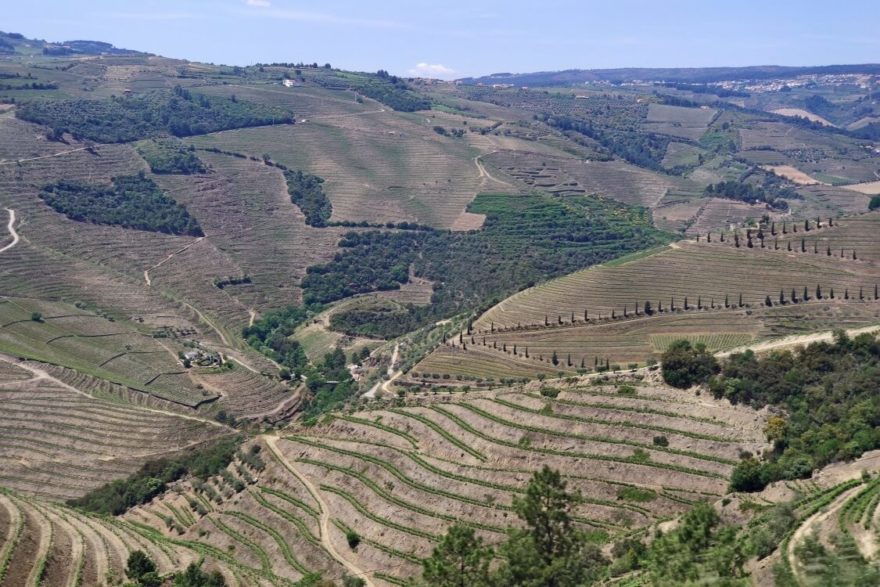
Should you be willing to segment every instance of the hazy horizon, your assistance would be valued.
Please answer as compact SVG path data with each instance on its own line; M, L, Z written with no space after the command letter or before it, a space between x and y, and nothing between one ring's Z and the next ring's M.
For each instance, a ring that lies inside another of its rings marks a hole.
M456 0L441 5L394 0L377 5L346 0L317 3L286 0L150 1L135 5L107 0L93 0L87 7L58 0L42 0L23 5L15 4L5 7L3 29L51 41L86 39L110 42L116 46L194 61L242 65L264 62L327 62L344 69L372 71L382 68L399 75L436 77L448 79L502 73L633 67L735 67L751 65L821 65L880 62L880 38L873 29L880 20L880 5L860 0L830 14L816 2L761 3L749 0L732 7L689 1L659 4L637 0L627 0L613 4L564 0L540 3L487 1L476 6Z

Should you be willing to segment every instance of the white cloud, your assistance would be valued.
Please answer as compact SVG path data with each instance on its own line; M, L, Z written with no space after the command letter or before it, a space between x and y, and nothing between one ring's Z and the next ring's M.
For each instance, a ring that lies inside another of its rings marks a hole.
M407 72L414 77L425 77L447 79L451 77L456 73L454 69L448 67L442 64L431 64L423 62L418 64Z
M245 4L248 6L262 8L267 8L271 7L271 2L268 0L245 0Z

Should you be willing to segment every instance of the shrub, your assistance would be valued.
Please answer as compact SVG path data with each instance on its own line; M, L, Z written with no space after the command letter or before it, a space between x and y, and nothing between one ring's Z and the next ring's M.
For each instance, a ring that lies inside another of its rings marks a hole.
M31 318L30 319L35 322L43 322L43 317L42 313L36 311L31 314Z
M361 541L360 535L352 529L348 529L346 532L346 539L349 546L352 550L356 550Z
M880 195L879 195L872 197L872 198L869 203L869 210L871 211L875 210L880 209Z
M666 436L661 435L659 436L653 436L653 443L655 446L666 447L670 444Z
M719 364L713 355L707 351L704 345L700 344L693 346L686 340L679 340L672 343L662 356L662 373L664 381L669 385L677 388L686 389L694 385L706 383L719 371Z
M560 390L552 387L542 386L540 389L540 395L550 398L555 398L559 396Z

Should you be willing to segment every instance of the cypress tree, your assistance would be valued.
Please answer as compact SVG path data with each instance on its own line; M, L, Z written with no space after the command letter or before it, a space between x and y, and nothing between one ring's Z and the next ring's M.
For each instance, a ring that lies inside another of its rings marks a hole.
M702 310L703 309L701 299L701 297L702 296L698 297L698 309Z
M611 316L612 319L616 319L615 311L616 310L612 309Z
M624 317L627 317L628 315L627 305L625 303L624 308L624 314L623 312Z
M585 359L586 358L582 357L580 365L580 369L584 369L585 367Z
M849 288L845 289L845 293L844 298L845 300L849 300L849 296L848 289Z
M806 232L810 231L810 223L808 219L804 221L806 222L805 223L804 228Z
M857 260L856 250L854 249L852 254L852 258L853 260Z
M506 343L503 343L502 348L503 352L507 352L507 347Z
M553 365L558 365L559 362L558 357L556 351L554 351L552 355L551 361Z
M801 251L804 252L806 251L805 244L805 239L802 238L801 241Z
M786 303L784 295L784 292L781 288L779 295L779 303L780 305L784 305Z
M571 323L574 324L575 322L575 316L573 311L571 314Z
M831 217L829 217L829 226L832 227L834 226L833 222L833 218Z
M588 312L585 308L584 313L584 321L587 322L588 320Z
M771 235L776 236L776 229L775 222L772 222L771 225Z
M828 244L827 249L827 256L832 256L832 252L831 249L830 244Z
M830 289L830 294L829 294L831 299L835 299L835 295L833 287L831 288Z
M670 305L671 311L675 311L674 297L671 297L671 303Z
M720 234L720 242L725 242L724 234L722 231Z
M738 232L734 234L735 238L735 247L738 248L740 247L739 236Z
M707 233L707 242L710 243L711 243L711 232Z
M783 228L782 230L783 234L787 234L787 226L785 222L783 222Z
M558 314L557 319L559 325L563 324L563 321L560 314L559 316Z
M819 300L823 299L823 295L822 293L821 286L817 284L816 291L816 299L820 299Z
M646 301L644 305L644 313L649 316L653 314L652 306L651 305L650 301Z
M467 349L466 343L462 343L462 350L464 351L468 350Z
M818 241L815 241L814 244L814 254L818 254Z
M772 301L769 295L767 295L765 299L765 305L769 307L772 307Z
M567 366L571 367L573 364L571 360L571 355L570 352L567 356Z
M495 329L494 326L494 322L491 322L490 325L490 332L494 333Z
M778 250L779 248L778 243L778 239L774 239L774 250Z
M875 283L874 292L874 299L876 300L880 299L880 289L878 289L878 285L876 284Z
M803 300L805 301L809 301L810 297L809 299L808 290L806 286L804 288L803 296Z
M685 295L684 302L684 308L685 310L689 310L688 298Z
M725 298L724 305L725 308L729 308L729 295L727 294L725 294Z
M791 294L791 298L792 302L796 304L799 301L797 297L797 294L794 288L793 287Z
M789 252L793 250L792 249L791 243L789 240L787 244L787 249Z
M529 358L529 352L528 347L525 347L525 349L524 354L526 358Z
M817 228L821 229L822 228L821 221L821 217L818 217L817 215L817 220L816 222Z
M859 294L859 300L862 301L864 300L863 287L860 287Z
M739 307L743 307L743 296L741 292L739 295L739 302L738 300Z
M549 326L548 317L545 313L544 324L545 326Z

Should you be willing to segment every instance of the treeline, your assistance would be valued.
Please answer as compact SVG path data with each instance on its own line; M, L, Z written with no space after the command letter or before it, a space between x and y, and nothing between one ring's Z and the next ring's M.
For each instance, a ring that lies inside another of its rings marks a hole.
M305 216L306 224L317 227L325 227L332 214L332 204L322 188L324 180L317 176L308 174L301 171L291 171L285 169L284 173L287 183L287 188L293 203L297 205Z
M229 129L281 123L294 123L294 117L290 112L277 108L237 100L234 96L226 98L196 94L178 86L173 90L99 100L80 99L62 100L36 100L18 104L15 115L21 119L51 127L57 135L66 132L78 139L82 138L105 143L127 142L167 133L179 137L203 134Z
M411 112L419 110L427 110L431 108L431 101L411 90L404 81L396 76L389 75L385 70L379 70L375 77L364 78L352 86L354 90L368 97L378 101L400 112Z
M745 202L751 204L763 203L774 209L783 211L788 210L789 205L784 199L800 199L801 197L796 191L790 188L782 187L772 190L768 190L763 187L740 181L726 181L715 184L710 184L705 188L704 195L708 197L716 197L730 199Z
M165 491L168 484L189 475L205 480L225 469L232 460L241 441L240 437L230 437L203 448L188 451L179 457L147 461L136 473L125 479L117 480L93 490L82 497L67 501L69 505L100 514L121 515L134 506L146 503Z
M874 335L864 334L852 339L841 331L836 333L834 342L817 342L796 351L778 351L760 357L751 351L732 355L721 364L703 347L680 341L669 348L662 358L664 380L671 385L684 388L705 382L715 397L760 408L773 406L784 410L768 419L764 433L774 446L761 459L752 456L741 461L732 473L731 488L738 491L758 491L774 481L809 477L814 470L836 461L855 459L867 451L880 448L880 396L875 392L880 386L880 343Z
M333 322L350 334L392 337L433 321L475 308L489 300L503 298L524 287L666 241L668 236L652 227L647 211L587 196L567 198L564 202L554 196L533 194L519 196L482 194L468 207L469 211L487 215L482 229L468 232L431 231L427 232L368 232L347 234L339 244L343 249L331 263L310 267L302 283L306 301L324 303L367 292L395 289L408 282L410 273L434 282L431 306L408 308L405 316L382 312L357 310L334 315Z
M136 148L138 152L150 166L152 172L158 174L195 174L208 172L208 168L195 153L195 146L187 145L179 141L169 139L159 140L145 141L137 144Z
M196 219L189 215L186 209L164 193L154 181L142 174L131 176L121 176L113 178L111 187L64 180L45 186L38 196L51 208L73 220L178 235L204 236Z
M538 119L557 129L577 132L595 140L614 154L629 162L642 167L658 171L663 171L662 162L671 138L662 135L621 127L604 126L596 124L591 120L582 120L566 116L545 114L538 116Z

